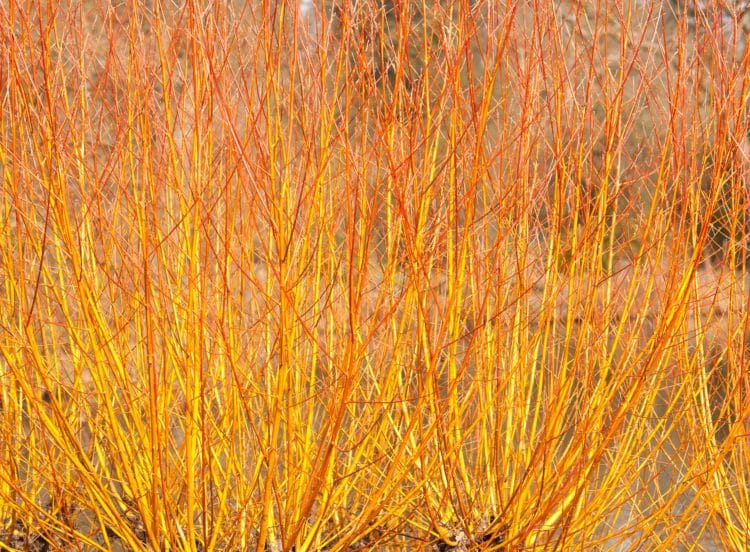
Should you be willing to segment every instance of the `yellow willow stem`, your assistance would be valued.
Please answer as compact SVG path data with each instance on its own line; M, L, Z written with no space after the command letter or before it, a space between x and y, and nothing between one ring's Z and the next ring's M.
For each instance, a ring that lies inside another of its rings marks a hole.
M474 201L470 202L464 215L465 221L460 243L456 244L456 235L459 222L457 169L458 145L457 135L459 120L458 106L452 106L449 131L449 149L450 153L449 164L448 190L449 200L448 206L447 263L447 291L449 348L448 363L449 390L448 405L450 423L449 432L449 450L458 452L458 472L466 498L472 496L472 488L464 456L463 447L464 440L461 427L461 411L458 399L458 347L462 332L461 318L467 261L470 245L470 234L468 230L473 219ZM459 97L459 79L455 79L454 96ZM456 259L456 251L460 245L459 259Z

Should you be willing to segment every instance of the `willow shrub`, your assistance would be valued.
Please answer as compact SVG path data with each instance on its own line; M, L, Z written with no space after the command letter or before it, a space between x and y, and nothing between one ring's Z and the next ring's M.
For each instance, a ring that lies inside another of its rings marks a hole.
M0 202L0 548L7 550L345 550L362 549L609 550L748 549L750 498L748 432L747 113L749 69L740 13L719 7L654 1L534 2L488 0L291 2L120 2L28 0L0 7L0 162L3 192Z

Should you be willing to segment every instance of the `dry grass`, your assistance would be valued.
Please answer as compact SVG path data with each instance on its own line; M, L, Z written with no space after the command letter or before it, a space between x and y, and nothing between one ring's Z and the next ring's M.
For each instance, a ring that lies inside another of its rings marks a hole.
M0 166L3 180L0 225L0 550L661 550L747 550L750 525L748 254L748 67L743 14L723 6L659 2L342 1L330 3L262 2L43 2L34 0L0 6Z

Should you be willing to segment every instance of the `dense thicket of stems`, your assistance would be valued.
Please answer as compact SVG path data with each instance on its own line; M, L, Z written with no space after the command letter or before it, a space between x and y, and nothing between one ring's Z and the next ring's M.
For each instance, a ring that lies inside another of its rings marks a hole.
M584 550L750 549L749 254L750 155L747 109L750 73L745 14L721 4L665 1L385 0L174 2L8 1L0 9L0 550L318 550L391 549Z

